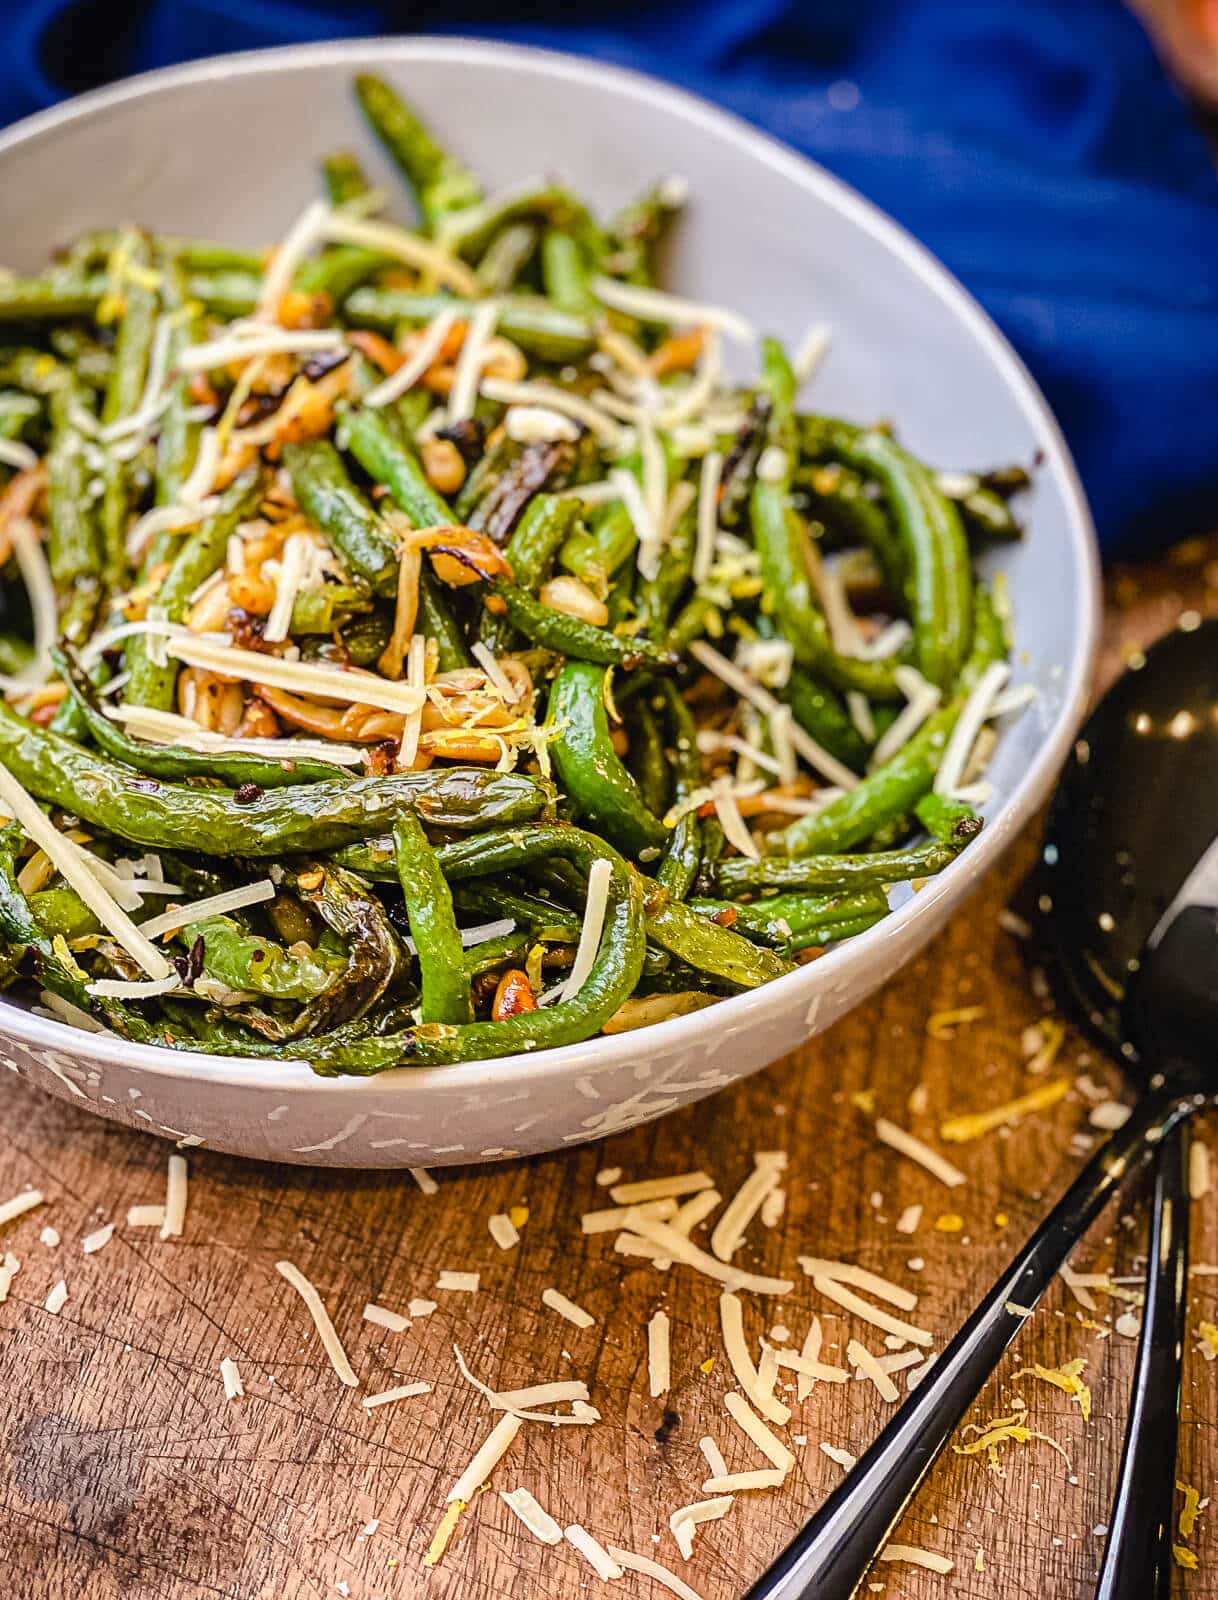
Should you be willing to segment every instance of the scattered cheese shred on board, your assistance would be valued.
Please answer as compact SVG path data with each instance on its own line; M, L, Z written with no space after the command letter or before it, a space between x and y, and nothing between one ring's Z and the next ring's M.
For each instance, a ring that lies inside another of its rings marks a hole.
M0 1263L0 1305L6 1301L14 1278L20 1267L19 1261L11 1253L7 1253Z
M929 1346L933 1341L933 1336L929 1331L906 1322L872 1306L838 1282L822 1276L813 1276L813 1286L817 1291L882 1331L894 1334L918 1345Z
M731 1290L742 1289L759 1294L786 1295L795 1286L791 1280L771 1278L728 1266L694 1245L680 1233L666 1224L633 1212L626 1224L633 1232L661 1248L665 1256L690 1266L723 1283Z
M486 1481L515 1438L521 1426L521 1418L507 1412L498 1421L446 1496L446 1502L450 1504L455 1502L468 1504L473 1495Z
M432 1389L431 1384L426 1382L415 1382L363 1397L361 1404L367 1410L402 1400L430 1393Z
M623 1576L623 1569L606 1548L580 1525L574 1522L563 1530L564 1537L589 1563L598 1576L605 1580L613 1580Z
M949 1188L964 1184L967 1180L963 1172L921 1140L887 1119L879 1118L875 1124L876 1137L883 1143L921 1166Z
M713 1188L713 1181L705 1172L697 1171L665 1177L613 1185L610 1190L610 1198L619 1206L632 1207L648 1202L683 1196Z
M59 1232L51 1226L46 1226L40 1232L38 1241L48 1248L56 1248L61 1243Z
M800 1256L798 1260L802 1270L810 1277L824 1277L861 1289L903 1310L912 1311L917 1303L917 1295L876 1274L855 1265L821 1258Z
M622 1169L619 1167L603 1168L596 1174L595 1182L598 1187L609 1187L619 1181L622 1175Z
M541 1297L542 1303L580 1329L594 1325L595 1318L573 1302L555 1288L551 1287L543 1290Z
M709 1478L702 1483L702 1493L713 1495L748 1492L780 1487L785 1481L787 1474L778 1468L768 1468L727 1474Z
M420 1191L426 1195L435 1195L438 1191L438 1184L430 1172L425 1167L408 1167L407 1171L418 1187Z
M664 1310L657 1310L649 1322L647 1327L648 1349L649 1393L654 1400L667 1393L671 1384L670 1331L670 1321Z
M144 1204L130 1207L127 1212L126 1221L128 1227L162 1227L165 1219L165 1207L160 1204Z
M319 1335L324 1350L341 1382L350 1387L357 1387L359 1382L352 1368L327 1311L316 1288L291 1261L281 1260L275 1263L276 1270L299 1294L310 1314Z
M66 1282L61 1279L56 1282L48 1293L44 1302L46 1311L53 1315L58 1315L69 1297Z
M1209 1148L1199 1140L1194 1139L1190 1146L1189 1177L1189 1187L1190 1197L1195 1200L1200 1200L1210 1193L1212 1187Z
M436 1280L435 1286L436 1290L468 1293L475 1293L479 1291L480 1273L474 1272L442 1270Z
M219 1366L224 1388L225 1397L230 1400L244 1395L244 1389L242 1380L236 1361L229 1357L221 1359Z
M1061 1101L1071 1088L1071 1078L1061 1077L1009 1102L986 1111L958 1116L944 1121L940 1128L940 1137L948 1142L961 1143L981 1137L999 1127L1018 1120L1027 1115L1049 1109Z
M764 1417L779 1426L785 1426L790 1420L791 1410L773 1395L765 1393L744 1336L742 1303L736 1293L726 1292L720 1296L720 1319L726 1353L740 1387Z
M846 1472L852 1471L857 1464L857 1458L850 1452L840 1447L834 1446L825 1442L821 1442L819 1448L825 1455Z
M532 1385L519 1389L496 1392L494 1402L502 1409L510 1409L571 1401L588 1401L588 1389L584 1380L567 1379Z
M675 1510L669 1518L669 1526L683 1558L687 1561L692 1557L695 1531L700 1524L707 1521L718 1520L725 1516L734 1503L732 1495L722 1495L717 1497L690 1503Z
M539 1503L527 1488L520 1487L510 1491L498 1491L502 1500L531 1533L545 1544L553 1546L562 1542L563 1530L557 1522Z
M728 1262L743 1243L745 1232L769 1193L778 1187L781 1175L787 1165L787 1154L783 1151L754 1153L754 1169L729 1201L711 1234L710 1242L712 1253L721 1261Z
M778 1366L794 1371L807 1381L809 1390L815 1381L844 1382L849 1381L849 1374L844 1368L823 1363L816 1359L811 1359L791 1351L781 1350L775 1353Z
M704 1435L699 1441L699 1447L713 1476L718 1477L726 1476L728 1471L727 1465L717 1444L709 1435Z
M423 1560L423 1565L430 1568L436 1566L442 1558L452 1537L460 1518L466 1507L465 1503L456 1501L448 1506L436 1529Z
M918 1204L912 1204L903 1210L895 1225L897 1231L906 1234L913 1234L920 1224L923 1211L923 1207Z
M1064 1264L1059 1272L1063 1282L1074 1297L1085 1310L1094 1311L1098 1309L1096 1301L1090 1291L1091 1285L1086 1281L1087 1275L1075 1273L1068 1264Z
M700 1225L719 1205L722 1197L717 1189L710 1189L701 1192L684 1201L677 1209L671 1220L671 1224L674 1230L689 1238L694 1228ZM773 1194L781 1194L782 1190L777 1190L768 1198L773 1199Z
M16 1196L0 1205L0 1225L8 1223L44 1202L44 1194L36 1189L30 1189Z
M800 1353L805 1361L816 1362L821 1350L823 1339L823 1331L819 1317L814 1315ZM815 1380L813 1375L800 1372L797 1377L797 1400L802 1403L812 1391Z
M581 1230L586 1236L619 1230L633 1207L619 1206L585 1212L581 1216ZM673 1220L675 1224L682 1209L674 1198L664 1198L656 1201L640 1203L637 1208L641 1213L662 1221ZM703 1191L709 1194L715 1194L714 1190Z
M1178 1516L1178 1531L1182 1539L1187 1539L1192 1536L1201 1507L1201 1500L1199 1492L1196 1488L1177 1479L1175 1488L1184 1495L1184 1503Z
M183 1231L188 1195L188 1171L186 1159L180 1155L174 1154L168 1157L167 1185L163 1219L160 1229L160 1238L180 1237Z
M507 1213L497 1213L489 1217L488 1230L495 1244L502 1250L510 1250L520 1243L520 1234Z
M889 1375L880 1364L878 1359L858 1340L850 1340L847 1347L847 1358L857 1370L859 1374L871 1380L883 1400L892 1404L899 1398L899 1391Z
M413 1298L408 1303L407 1310L411 1318L419 1318L427 1316L435 1312L437 1308L437 1302L424 1298Z
M975 1005L949 1009L935 1013L928 1017L925 1030L929 1036L937 1040L952 1039L956 1028L979 1020L985 1016L985 1006Z
M107 1223L85 1236L82 1240L81 1246L83 1253L89 1254L95 1253L109 1243L113 1236L116 1226L112 1223Z
M410 1320L401 1314L374 1303L366 1303L362 1314L363 1320L391 1332L400 1333L406 1331L410 1326Z
M608 1553L623 1570L633 1571L649 1577L678 1596L680 1600L702 1600L701 1596L678 1576L667 1568L651 1559L637 1555L614 1546L608 1546Z
M743 1396L731 1390L725 1395L724 1402L725 1408L739 1427L773 1465L785 1473L790 1471L795 1465L795 1456L768 1426L755 1414Z
M954 1569L954 1561L936 1553L921 1548L893 1543L886 1546L880 1553L879 1560L887 1562L903 1562L924 1568L937 1573L946 1574Z
M1082 1381L1082 1374L1087 1365L1086 1358L1079 1357L1054 1368L1050 1368L1037 1364L1019 1370L1013 1374L1012 1381L1018 1381L1021 1377L1032 1375L1056 1387L1076 1399L1084 1421L1090 1420L1092 1400L1090 1387Z

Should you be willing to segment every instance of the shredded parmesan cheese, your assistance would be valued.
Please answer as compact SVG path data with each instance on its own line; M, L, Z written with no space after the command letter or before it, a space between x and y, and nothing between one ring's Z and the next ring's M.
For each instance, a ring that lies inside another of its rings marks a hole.
M363 405L373 407L380 407L398 398L416 384L436 360L457 318L455 309L446 307L437 312L428 324L419 338L410 357L397 370L363 396Z
M123 948L154 981L162 981L174 975L171 966L139 930L81 858L80 850L58 830L35 801L5 767L0 766L0 805L22 828L29 839L43 850L69 885Z
M590 1534L580 1524L571 1524L563 1530L565 1539L590 1563L599 1578L605 1580L613 1580L623 1576L623 1569L617 1560Z
M620 1228L633 1208L628 1205L585 1212L581 1216L581 1230L586 1235L593 1235L616 1231ZM655 1201L642 1203L636 1208L644 1214L665 1221L672 1219L677 1226L679 1213L684 1211L684 1207L679 1208L675 1199L663 1198ZM711 1208L718 1202L717 1194ZM688 1228L682 1227L682 1231L688 1233ZM713 1190L704 1193L714 1194Z
M619 1206L639 1209L641 1215L659 1215L650 1209L650 1203L713 1189L713 1179L703 1171L696 1171L667 1177L615 1184L610 1187L610 1198Z
M521 1421L517 1416L507 1412L497 1423L446 1496L446 1503L461 1502L467 1504L486 1480L507 1451L520 1429Z
M649 1321L647 1330L648 1348L649 1391L651 1398L655 1399L667 1393L671 1384L670 1347L670 1321L664 1310L658 1310Z
M742 1396L731 1390L725 1395L724 1402L725 1407L733 1419L751 1441L774 1466L785 1473L790 1471L795 1465L795 1456L754 1412Z
M187 1162L183 1156L175 1154L169 1156L164 1219L161 1224L160 1235L162 1240L172 1237L180 1237L183 1231L188 1193L188 1175Z
M510 1250L520 1243L520 1234L507 1214L493 1214L488 1221L488 1229L495 1244L502 1250Z
M942 1574L950 1573L954 1567L954 1562L947 1558L921 1548L892 1543L888 1545L880 1552L879 1559L885 1562L903 1562Z
M636 1555L615 1546L608 1546L608 1554L624 1570L636 1572L649 1577L683 1600L703 1600L700 1595L673 1572L652 1559Z
M574 419L590 429L610 449L619 447L622 441L622 428L618 422L597 406L580 396L557 385L535 380L517 381L488 377L483 380L481 390L486 397L507 405L536 403Z
M742 315L729 309L687 300L661 290L630 285L604 276L596 276L591 281L591 290L603 304L644 321L669 325L694 326L703 325L718 329L732 338L744 343L756 342L756 330Z
M691 655L741 697L747 700L768 716L782 711L782 703L704 640L695 640L690 646ZM790 728L791 741L798 755L823 777L843 789L852 789L859 784L859 777L809 736L796 722Z
M469 1293L478 1293L480 1281L480 1273L446 1270L442 1270L436 1280L435 1286L436 1290Z
M236 1362L231 1357L224 1357L220 1363L220 1370L226 1399L230 1400L244 1396L243 1382Z
M859 1341L850 1340L847 1347L847 1358L857 1370L858 1374L871 1380L883 1400L892 1404L899 1398L899 1392L896 1386L877 1358ZM915 1352L915 1360L919 1359L919 1355Z
M582 1329L594 1325L596 1319L556 1289L551 1287L543 1290L541 1297L542 1303L575 1326Z
M165 1207L159 1204L145 1204L129 1207L126 1216L127 1227L155 1227L159 1229L165 1222Z
M563 1529L538 1502L527 1488L521 1487L510 1491L499 1491L502 1500L531 1533L545 1544L553 1546L563 1542Z
M366 1410L403 1400L432 1392L432 1384L425 1382L414 1382L372 1395L365 1396L361 1403Z
M965 1174L917 1137L886 1119L878 1118L875 1124L875 1132L880 1141L921 1166L949 1188L964 1184L967 1180Z
M695 1530L703 1522L722 1519L731 1508L734 1502L731 1495L722 1495L712 1499L695 1502L681 1507L672 1513L669 1519L669 1526L683 1558L687 1561L692 1557Z
M791 1410L771 1393L766 1393L748 1348L743 1329L742 1303L737 1295L728 1291L720 1296L720 1319L724 1343L729 1362L740 1386L762 1416L781 1427L790 1421Z
M713 1477L725 1477L728 1471L726 1463L718 1446L709 1435L702 1437L699 1442L699 1447L706 1461Z
M318 1292L311 1282L290 1261L282 1260L275 1263L276 1270L301 1296L311 1316L320 1338L324 1350L341 1382L350 1387L358 1387L358 1381Z
M1010 676L1010 665L1005 662L993 662L986 668L969 696L953 729L943 753L934 782L934 793L951 796L961 783L969 755L984 724L991 714L994 703Z
M760 1294L782 1295L790 1292L794 1285L791 1280L772 1278L728 1266L694 1245L671 1226L633 1211L625 1223L632 1231L660 1248L664 1256L687 1265L724 1284L731 1290L741 1289Z
M899 1336L914 1344L929 1347L933 1337L929 1331L903 1321L871 1305L831 1278L815 1275L812 1281L816 1290L842 1307L882 1331Z
M44 1304L45 1310L52 1315L58 1315L68 1299L68 1293L66 1282L61 1279L55 1283L47 1295Z
M713 1254L722 1261L729 1262L744 1241L745 1232L768 1195L778 1187L781 1175L787 1165L787 1152L759 1152L754 1155L755 1168L729 1202L711 1234L710 1244Z
M112 1223L107 1223L85 1236L81 1243L82 1252L86 1254L95 1253L109 1243L113 1236L116 1226Z
M363 1320L391 1332L400 1333L406 1331L410 1326L410 1320L401 1314L374 1303L367 1303L362 1311Z
M12 1221L44 1202L44 1194L40 1190L30 1189L14 1197L0 1205L0 1226Z
M585 910L575 957L570 973L561 990L561 1000L569 1000L578 995L592 970L599 948L608 905L608 897L613 865L606 859L599 859L593 862L588 874Z
M438 1186L435 1180L427 1169L422 1167L408 1167L407 1171L422 1193L426 1195L433 1195L438 1192Z
M820 1276L861 1289L903 1310L910 1311L916 1307L918 1296L912 1292L874 1273L852 1264L813 1257L800 1256L798 1260L802 1270L810 1277Z
M437 244L394 224L355 217L345 210L328 210L323 220L321 236L329 242L359 245L391 256L433 277L443 285L464 296L477 297L481 290L475 274L464 263Z

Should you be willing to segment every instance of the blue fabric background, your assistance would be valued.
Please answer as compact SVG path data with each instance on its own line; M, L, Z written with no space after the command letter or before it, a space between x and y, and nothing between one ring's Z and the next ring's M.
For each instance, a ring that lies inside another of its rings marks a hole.
M1160 69L1141 29L1117 0L708 0L558 4L413 4L294 0L7 0L0 68L0 120L8 121L114 76L223 51L354 34L423 31L481 34L572 50L648 70L722 103L828 166L894 215L932 248L978 297L1019 348L1055 407L1077 457L1107 551L1134 551L1218 520L1218 179L1206 144Z

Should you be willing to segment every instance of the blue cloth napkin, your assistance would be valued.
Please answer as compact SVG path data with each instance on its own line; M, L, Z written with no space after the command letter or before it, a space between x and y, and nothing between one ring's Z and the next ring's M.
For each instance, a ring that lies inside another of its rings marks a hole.
M1002 326L1027 361L1059 416L1080 467L1107 553L1143 550L1218 520L1218 178L1205 143L1135 20L1113 0L822 0L675 0L644 6L599 1L499 4L462 0L406 5L336 0L50 0L6 0L6 48L0 62L0 120L8 121L110 77L222 51L356 34L426 30L486 35L570 50L650 71L722 103L830 168L894 215L943 259Z

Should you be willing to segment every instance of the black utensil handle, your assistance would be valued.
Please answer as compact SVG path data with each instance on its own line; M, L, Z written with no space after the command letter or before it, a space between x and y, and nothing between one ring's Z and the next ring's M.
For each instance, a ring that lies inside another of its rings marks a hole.
M912 1396L895 1415L849 1475L746 1596L746 1600L849 1600L857 1591L869 1567L886 1543L917 1489L1003 1354L1073 1249L1124 1179L1155 1150L1182 1105L1178 1091L1159 1089L1141 1098L1127 1123L1099 1149L1027 1245L950 1343Z
M1107 1545L1095 1600L1168 1600L1171 1586L1172 1516L1182 1368L1182 1349L1186 1326L1189 1214L1187 1183L1189 1138L1187 1121L1181 1120L1163 1140L1156 1177L1144 1310L1132 1396Z

